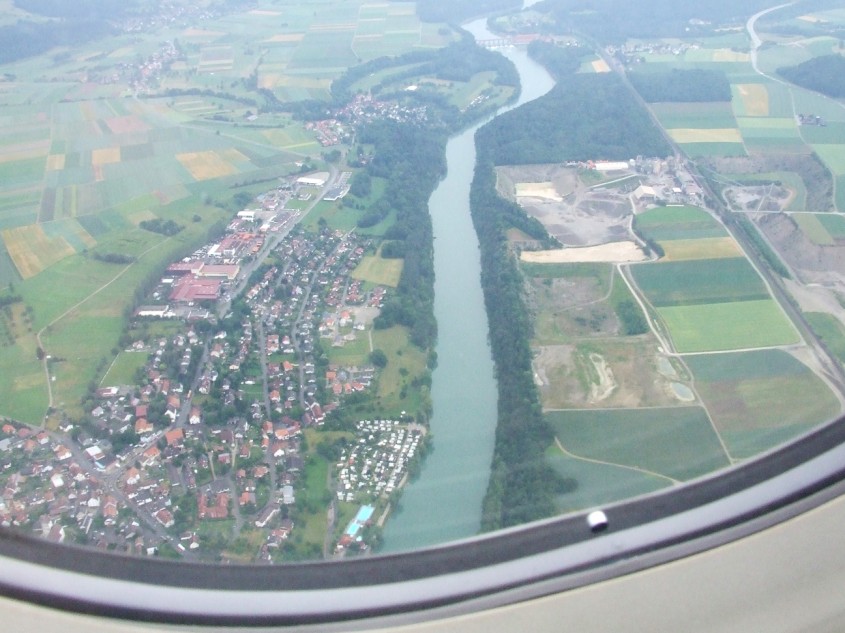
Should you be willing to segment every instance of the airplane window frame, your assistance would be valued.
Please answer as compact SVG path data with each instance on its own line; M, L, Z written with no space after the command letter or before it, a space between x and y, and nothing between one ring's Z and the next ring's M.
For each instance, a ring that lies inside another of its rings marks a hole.
M735 540L797 515L845 492L845 416L763 456L673 488L602 507L608 522L607 530L592 532L586 518L592 509L422 550L342 560L268 566L203 564L130 557L77 546L59 545L7 529L0 530L0 595L75 612L157 623L238 626L322 625L342 622L346 628L369 628L374 621L414 622L516 603L638 571Z

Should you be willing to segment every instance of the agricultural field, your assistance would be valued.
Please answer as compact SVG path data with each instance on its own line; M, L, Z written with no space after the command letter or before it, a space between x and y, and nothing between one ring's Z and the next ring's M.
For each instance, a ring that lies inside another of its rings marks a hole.
M636 409L582 411L574 410L549 412L545 415L551 424L556 437L566 452L574 456L624 467L664 477L674 482L691 479L731 464L704 409L697 406Z
M845 327L840 320L831 314L818 312L809 312L804 315L814 332L822 341L827 348L839 362L845 365Z
M778 350L762 350L751 352L686 356L685 360L695 377L697 389L733 459L744 459L769 449L837 415L840 410L840 402L826 384L822 381L804 364L786 352Z
M837 214L817 214L815 216L834 240L840 240L845 239L845 216Z
M678 261L725 258L727 259L741 257L743 253L737 242L731 237L717 237L715 238L683 239L662 241L661 245L665 253L662 261Z
M816 245L825 246L831 246L836 243L831 233L825 226L821 219L821 215L806 213L797 213L790 216L799 227L802 233Z
M712 303L750 301L768 299L769 294L762 280L756 271L744 257L718 259L657 263L632 266L634 276L639 287L655 307L698 305Z
M800 343L800 336L777 303L769 299L661 307L656 310L666 324L676 351L682 353L762 348Z
M546 461L567 481L573 483L574 489L559 496L556 501L560 513L573 512L650 493L672 485L672 481L664 477L616 465L574 457L562 451L553 443L546 452Z
M682 353L729 350L786 345L800 342L799 335L778 304L773 300L759 275L743 256L664 262L634 266L631 269L637 284L665 324L676 351Z
M716 130L723 129L733 129L737 127L735 117L730 104L726 102L706 102L704 103L661 103L651 104L651 108L662 126L668 130L683 129L712 129Z

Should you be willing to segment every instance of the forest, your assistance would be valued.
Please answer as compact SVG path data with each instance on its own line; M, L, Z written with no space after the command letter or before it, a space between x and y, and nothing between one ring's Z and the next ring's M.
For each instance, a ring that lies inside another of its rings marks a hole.
M471 211L481 250L481 281L489 325L491 350L496 370L498 389L498 417L493 461L489 483L483 506L482 529L492 530L546 517L555 513L555 497L573 487L575 483L562 477L548 465L544 457L545 449L553 439L553 434L543 416L534 378L529 341L533 327L523 296L523 279L508 246L505 232L514 204L501 198L495 189L495 172L489 157L490 151L483 141L482 129L477 133L478 159L470 194Z
M663 102L730 102L732 97L730 85L726 75L722 71L702 69L672 69L666 72L635 72L628 75L629 80L645 101L650 103Z
M388 299L375 323L376 328L387 328L397 324L410 328L412 342L423 350L432 348L436 335L436 323L433 312L434 289L433 244L432 226L428 208L428 198L445 171L445 153L446 133L439 134L428 128L401 124L386 120L372 123L362 131L359 138L362 142L374 145L375 157L366 169L370 177L387 178L388 184L383 196L374 205L379 212L396 210L396 221L383 236L390 244L389 253L394 256L404 254L404 263L396 294ZM365 225L373 220L368 213L361 220ZM408 152L407 147L414 147L414 152Z
M816 91L834 98L840 98L845 97L845 58L838 54L832 54L813 58L795 66L778 68L777 73L785 79L799 86Z
M659 130L622 81L614 74L573 74L559 80L557 85L546 95L500 116L479 132L479 143L488 149L490 158L496 165L546 163L602 159L613 160L628 159L638 155L666 156L671 150Z
M0 63L8 63L43 53L57 46L72 46L100 38L111 32L111 26L103 19L75 19L50 22L18 21L17 24L0 27Z

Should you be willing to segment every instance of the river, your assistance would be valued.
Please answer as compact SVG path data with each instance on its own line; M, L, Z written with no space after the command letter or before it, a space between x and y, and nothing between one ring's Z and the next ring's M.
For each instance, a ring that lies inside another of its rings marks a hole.
M434 449L426 458L419 477L404 488L399 508L385 524L383 552L408 550L473 536L480 531L482 501L486 491L492 459L497 419L497 389L488 338L488 324L480 281L480 257L478 240L470 217L469 194L475 163L474 133L486 120L450 139L446 147L447 175L430 197L429 207L433 222L435 283L434 313L438 323L437 364L432 377L433 414L430 423ZM522 91L518 102L500 113L543 95L551 89L554 81L544 68L529 58L525 50L511 48L502 53L515 64L520 76ZM483 19L463 26L477 39L493 39Z

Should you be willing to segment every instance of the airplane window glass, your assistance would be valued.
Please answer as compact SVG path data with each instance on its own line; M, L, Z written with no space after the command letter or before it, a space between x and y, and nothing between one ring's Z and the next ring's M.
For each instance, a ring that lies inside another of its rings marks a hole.
M68 572L120 565L85 561L92 550L136 558L140 577L154 579L162 561L301 570L283 580L294 592L335 585L322 561L348 564L346 575L387 574L382 563L421 553L473 569L487 560L520 579L519 559L586 540L583 567L604 557L600 535L669 516L676 502L652 503L682 490L692 507L720 508L733 518L744 495L775 500L785 487L766 481L789 473L792 494L824 487L805 478L811 470L833 479L845 392L845 93L841 10L834 1L657 2L654 13L626 1L478 0L371 3L360 0L212 0L201 2L14 0L0 24L0 514L11 576L58 557ZM408 571L428 604L442 604L450 587L428 591L424 572ZM211 586L205 566L189 567L190 585ZM214 581L234 588L244 580L215 573ZM631 536L633 550L652 548Z

